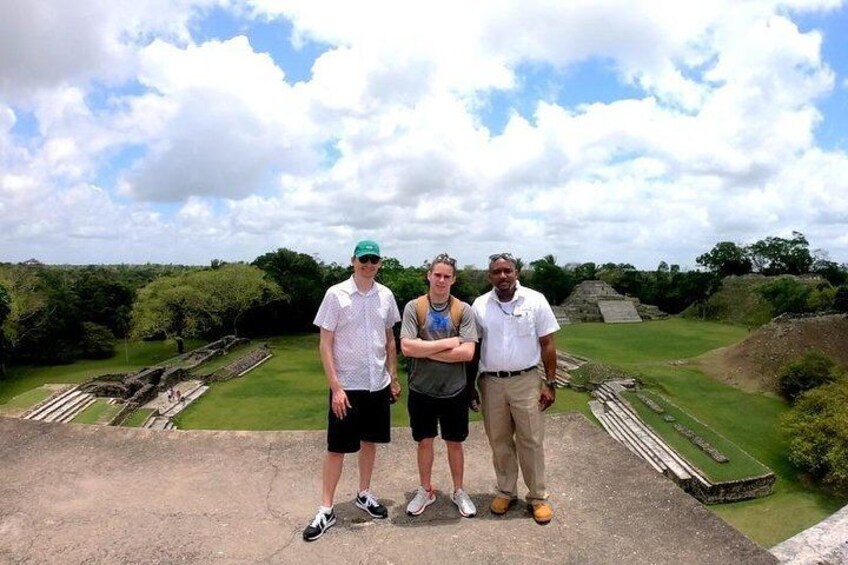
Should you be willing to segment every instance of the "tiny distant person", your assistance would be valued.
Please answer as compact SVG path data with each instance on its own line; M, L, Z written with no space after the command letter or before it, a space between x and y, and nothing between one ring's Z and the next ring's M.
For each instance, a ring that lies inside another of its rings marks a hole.
M417 443L417 461L420 481L416 493L406 508L409 515L419 515L437 499L431 481L434 456L434 439L439 432L447 447L448 462L453 484L451 499L462 516L472 518L477 512L475 505L464 489L464 461L463 442L469 433L469 411L465 363L473 358L477 336L477 330L471 306L450 295L451 288L456 279L456 261L447 254L440 254L433 259L428 268L427 279L429 283L429 293L409 302L404 309L401 331L401 349L405 356L413 359L409 376L408 408L413 438Z
M382 263L378 243L365 240L356 244L351 261L354 273L351 278L328 289L313 322L320 328L320 354L329 389L327 447L323 468L321 504L315 517L303 532L303 540L314 541L337 522L332 503L341 476L345 454L359 452L359 488L354 504L374 518L385 519L389 512L369 490L376 454L376 444L390 442L390 404L400 396L400 386L397 376L397 353L392 327L401 320L394 297L388 288L376 282L375 277Z
M519 467L528 491L526 499L536 523L548 524L554 515L545 484L544 421L542 413L556 401L556 351L553 335L560 328L550 306L543 294L519 285L516 259L509 252L489 256L488 276L493 290L475 299L473 307L480 337L478 379L485 430L491 446L497 483L497 493L490 506L492 514L503 515L517 499L517 482ZM539 379L536 368L541 359L546 378Z

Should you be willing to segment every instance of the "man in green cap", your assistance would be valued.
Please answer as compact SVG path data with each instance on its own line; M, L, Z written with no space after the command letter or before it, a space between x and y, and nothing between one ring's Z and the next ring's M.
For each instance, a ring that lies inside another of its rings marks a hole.
M380 249L377 243L365 239L356 244L351 262L354 272L352 278L328 288L314 321L320 329L320 355L330 391L329 398L327 449L323 467L322 502L315 517L303 532L304 541L314 541L337 522L333 507L335 491L341 476L345 454L359 452L359 488L354 504L374 518L387 518L388 511L369 490L376 452L376 444L390 442L390 404L400 396L400 386L397 377L397 354L392 327L401 320L394 297L388 288L376 282L375 277L381 265Z

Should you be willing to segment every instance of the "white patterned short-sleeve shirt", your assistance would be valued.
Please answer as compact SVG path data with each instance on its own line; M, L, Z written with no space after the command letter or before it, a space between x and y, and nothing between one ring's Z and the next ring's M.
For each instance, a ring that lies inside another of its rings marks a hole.
M333 358L339 383L346 390L359 390L378 391L389 385L390 377L386 364L386 331L400 321L400 315L392 292L385 286L376 282L367 293L360 293L352 277L328 289L314 320L315 326L334 332L333 349Z

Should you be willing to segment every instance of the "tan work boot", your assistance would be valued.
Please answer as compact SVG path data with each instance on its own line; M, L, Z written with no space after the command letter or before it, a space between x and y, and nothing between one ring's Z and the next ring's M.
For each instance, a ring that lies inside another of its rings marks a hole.
M501 515L505 514L515 501L515 499L508 498L501 496L496 496L492 501L490 505L490 510L493 514L497 515Z
M547 502L541 501L539 502L535 502L531 504L533 517L536 522L541 525L547 524L552 520L553 514L552 506Z

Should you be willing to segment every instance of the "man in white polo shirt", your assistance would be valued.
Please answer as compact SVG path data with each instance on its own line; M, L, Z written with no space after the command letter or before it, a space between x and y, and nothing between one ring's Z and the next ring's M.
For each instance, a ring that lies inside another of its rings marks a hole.
M544 419L542 413L555 402L556 349L553 337L559 326L543 294L519 285L516 261L511 253L500 253L489 257L489 279L494 289L475 300L473 304L480 340L478 379L485 428L492 451L498 491L490 506L491 513L502 516L517 499L517 483L519 466L528 490L526 498L536 523L549 524L553 515L545 484L544 435ZM545 380L539 378L536 367L540 359L545 367Z
M397 377L397 353L392 327L401 319L392 291L374 280L381 265L380 247L373 241L361 241L356 245L351 262L354 272L351 278L328 289L314 321L320 328L320 355L330 391L329 398L327 449L323 467L322 501L316 516L302 534L305 541L314 541L337 522L333 509L334 494L341 476L345 454L359 452L359 491L354 501L355 505L375 518L387 518L388 511L369 490L376 452L376 444L390 442L390 404L400 396L400 386Z

